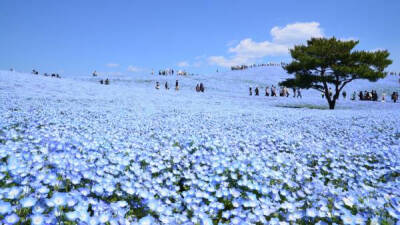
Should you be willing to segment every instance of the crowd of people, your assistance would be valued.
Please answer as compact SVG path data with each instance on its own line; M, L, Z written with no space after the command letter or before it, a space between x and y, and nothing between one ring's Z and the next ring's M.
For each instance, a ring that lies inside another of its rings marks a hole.
M198 83L196 86L195 90L197 91L195 92L204 92L205 88L204 90L204 86L203 83Z
M363 93L363 91L359 91L358 96L359 100L362 101L379 101L379 99L378 94L376 90L366 91L366 89ZM393 92L391 95L391 100L395 103L397 102L398 98L398 92ZM384 102L386 101L386 94L384 91L381 96L381 101ZM352 95L351 100L356 100L356 95L358 94L354 91ZM343 94L344 99L345 98L345 94ZM343 93L345 93L344 91Z
M255 64L247 65L243 65L231 66L231 70L233 71L234 70L245 70L251 68L259 67L274 66L285 66L288 64L284 62L277 63L269 62L270 63Z
M181 70L176 71L173 69L167 69L163 70L159 70L158 75L172 75L176 74L177 75L184 76L188 75L188 72ZM154 70L152 70L152 75L154 75Z
M278 89L273 85L272 84L271 88L268 86L266 86L265 91L265 96L269 96L274 97L278 96L278 92L280 97L288 97L290 96L290 92L288 88L284 87L280 87L280 88L279 92ZM302 98L301 89L299 88L292 88L293 97ZM257 96L261 95L260 94L260 91L258 87L255 87L254 91L254 95ZM252 96L253 94L253 88L251 87L249 87L249 95Z
M60 78L62 77L57 73L47 74L49 73L44 73L43 75L47 77ZM35 75L39 75L39 72L37 70L33 69L31 73Z
M195 88L196 92L204 92L205 89L203 83L198 83ZM179 82L180 81L176 80L175 85L175 90L178 91L180 89ZM167 80L164 85L164 88L167 90L171 89L170 88ZM155 87L155 89L159 90L160 88L160 84L157 80Z
M109 79L107 77L105 80L101 79L100 81L100 84L104 85L102 84L106 85L109 85L110 83Z
M106 79L102 79L98 82L102 85L109 85L110 84L110 80L107 78ZM93 77L97 77L98 76L98 72L97 74L96 69L92 74Z

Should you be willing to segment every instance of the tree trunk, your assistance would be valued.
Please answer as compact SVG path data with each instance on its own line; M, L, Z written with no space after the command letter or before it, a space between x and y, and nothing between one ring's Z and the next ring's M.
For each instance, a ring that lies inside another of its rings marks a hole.
M330 102L329 103L329 109L332 110L335 108L335 103L336 102L332 101Z

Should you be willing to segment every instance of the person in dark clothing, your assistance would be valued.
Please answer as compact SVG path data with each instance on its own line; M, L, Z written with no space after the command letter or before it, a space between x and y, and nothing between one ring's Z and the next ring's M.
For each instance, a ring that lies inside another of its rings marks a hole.
M109 85L110 83L109 79L107 78L104 83L106 84L104 85Z
M391 96L392 99L394 103L396 103L398 99L398 93L397 92L393 92Z
M100 84L103 84L105 82L102 80L100 80Z
M198 83L196 86L196 92L200 92L200 87Z
M364 100L363 94L361 90L359 93L359 100Z
M301 90L299 87L297 90L297 98L302 98Z
M265 90L265 96L269 96L270 95L269 92L269 87L267 86Z
M274 97L276 96L276 89L274 85L272 85L271 90L271 96Z
M346 91L343 91L342 93L343 99L346 99L346 95L347 95Z
M169 89L168 82L165 82L165 89L168 90Z
M255 96L259 96L259 90L257 86L255 89Z
M295 99L296 95L296 88L292 88L293 92L293 96Z
M200 83L200 91L203 92L204 92L205 89L203 83Z
M178 80L176 80L175 87L176 92L178 89L179 91L179 84Z
M252 96L252 87L249 87L249 95Z

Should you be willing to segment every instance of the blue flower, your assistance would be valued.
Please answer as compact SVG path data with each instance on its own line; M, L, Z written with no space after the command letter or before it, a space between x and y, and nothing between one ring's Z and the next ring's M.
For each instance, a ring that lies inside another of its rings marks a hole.
M5 217L5 222L8 224L14 224L18 222L19 221L19 217L14 213L12 214L11 214Z
M29 208L34 206L35 205L37 200L35 198L31 197L27 197L21 200L20 201L21 204L23 208Z
M39 214L33 214L35 215L31 216L31 224L34 225L41 225L45 223L45 217L43 215Z
M0 213L1 215L5 215L11 212L12 210L11 204L8 202L4 202L0 200Z

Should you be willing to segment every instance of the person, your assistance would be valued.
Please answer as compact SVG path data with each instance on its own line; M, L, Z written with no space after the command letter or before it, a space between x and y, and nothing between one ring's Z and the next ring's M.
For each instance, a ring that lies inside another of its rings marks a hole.
M100 84L103 84L105 82L102 80L100 80Z
M332 97L332 90L329 86L329 97Z
M9 71L14 72L14 69L12 68L9 69L11 70Z
M286 93L286 97L289 97L290 93L289 95L289 91L287 87L284 87L284 89Z
M365 92L367 93L367 100L371 100L372 98L371 92L367 92L369 91Z
M322 100L325 96L325 93L323 92L321 92Z
M155 88L158 90L160 89L160 86L158 81L157 80Z
M347 95L346 91L343 91L342 94L343 98L346 99L346 95Z
M200 91L203 92L204 92L205 89L203 83L200 83Z
M391 100L392 99L395 104L397 100L396 92L393 92L391 96Z
M356 100L356 92L354 91L352 95L351 101L352 99L353 101Z
M174 74L174 70L172 68L171 72L173 76Z
M301 90L299 87L297 90L297 98L302 98Z
M269 92L269 87L267 86L265 90L265 96L269 96L270 95Z
M271 96L276 96L276 89L274 85L272 85L271 90Z
M360 91L359 94L359 100L364 100L364 97L362 91Z
M177 79L175 85L175 90L178 91L179 89L179 84Z
M259 90L257 86L255 89L255 96L259 96Z
M252 96L252 87L249 87L249 95Z
M385 98L386 94L384 91L382 94L382 102L385 102Z
M95 78L97 75L96 69L92 74Z
M168 82L165 82L165 89L168 90L169 89Z
M107 78L104 83L106 84L104 85L109 85L110 83L109 79Z
M378 101L378 95L375 89L374 91L373 89L372 94L372 100L374 101Z
M292 88L293 92L293 96L295 99L296 95L296 88Z

